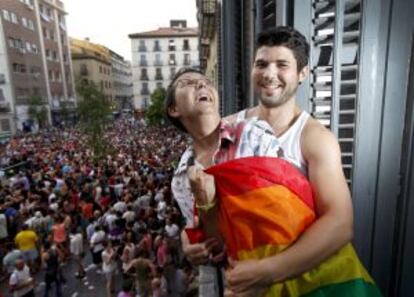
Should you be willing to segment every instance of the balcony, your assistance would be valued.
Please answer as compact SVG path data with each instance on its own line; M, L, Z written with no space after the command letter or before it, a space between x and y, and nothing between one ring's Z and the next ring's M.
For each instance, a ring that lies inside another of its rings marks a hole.
M172 66L178 65L177 64L175 59L170 59L169 61L169 65Z
M141 95L149 95L150 93L148 88L143 88L141 91Z
M5 112L9 112L11 111L10 107L10 103L8 102L0 101L0 112L4 113Z
M153 49L154 52L158 52L161 51L161 47L159 45L155 45Z
M148 81L149 79L148 75L146 74L144 74L140 76L140 80L144 81Z
M191 65L191 60L187 59L189 60L185 59L184 61L184 65L187 66Z
M138 48L138 52L147 52L147 50L146 46L139 46Z
M163 80L163 75L161 74L156 74L155 76L155 80Z
M163 66L163 62L160 60L155 60L154 62L154 66Z
M148 61L146 60L140 60L140 61L139 65L142 66L148 66Z

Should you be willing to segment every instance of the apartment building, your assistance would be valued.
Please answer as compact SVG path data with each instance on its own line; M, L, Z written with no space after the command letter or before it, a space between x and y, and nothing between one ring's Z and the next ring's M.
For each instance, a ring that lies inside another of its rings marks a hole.
M126 61L122 56L102 45L93 43L88 39L82 40L71 38L70 41L75 81L77 84L81 81L93 83L100 88L104 95L106 100L111 103L113 110L132 109L132 74L130 62Z
M113 94L112 68L111 61L111 56L108 49L101 45L90 42L89 39L82 40L70 38L70 43L72 58L74 78L76 83L82 81L90 83L93 83L100 88L108 102L112 101L114 97Z
M133 108L133 92L132 75L131 62L127 61L120 55L109 49L111 59L113 94L113 98L115 102L118 111L119 110L125 109L132 110Z
M39 97L48 114L49 123L59 121L59 111L63 101L70 108L74 108L76 104L69 49L65 21L65 12L63 2L56 0L2 0L0 4L1 19L0 26L0 115L0 128L3 133L14 133L16 129L20 130L24 127L35 128L39 125L29 114L29 104L32 97Z
M144 109L149 106L151 93L157 88L166 88L177 70L182 67L199 67L198 44L198 28L188 28L186 20L170 20L170 27L162 27L152 31L130 34L132 50L132 66L133 82L134 104L135 109Z

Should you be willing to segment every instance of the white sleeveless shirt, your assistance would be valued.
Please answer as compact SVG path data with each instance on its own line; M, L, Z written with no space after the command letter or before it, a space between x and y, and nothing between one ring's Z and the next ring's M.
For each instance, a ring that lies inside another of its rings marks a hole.
M281 135L277 137L283 150L283 155L282 157L292 163L302 171L307 176L307 164L304 159L301 149L301 135L305 125L310 116L307 112L303 111L296 120L291 127ZM241 110L237 115L237 122L244 120L246 117L246 110Z

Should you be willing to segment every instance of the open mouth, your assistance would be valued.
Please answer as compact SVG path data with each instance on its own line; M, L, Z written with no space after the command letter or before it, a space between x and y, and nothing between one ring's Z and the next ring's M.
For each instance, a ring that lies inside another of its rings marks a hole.
M209 95L204 93L200 94L197 97L197 102L210 102L212 101Z

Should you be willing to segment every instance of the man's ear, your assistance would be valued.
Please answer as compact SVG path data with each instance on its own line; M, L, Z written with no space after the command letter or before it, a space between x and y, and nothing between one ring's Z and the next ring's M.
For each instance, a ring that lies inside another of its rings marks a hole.
M307 77L309 73L309 66L307 65L303 67L301 71L300 69L299 76L299 83L302 83Z
M169 117L170 116L174 118L178 118L180 115L180 114L178 110L175 105L174 103L173 105L169 106L167 110L168 110Z

